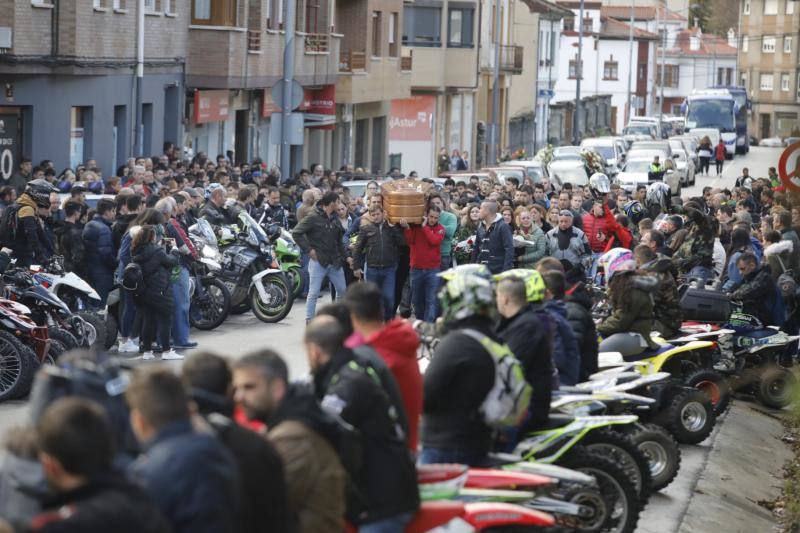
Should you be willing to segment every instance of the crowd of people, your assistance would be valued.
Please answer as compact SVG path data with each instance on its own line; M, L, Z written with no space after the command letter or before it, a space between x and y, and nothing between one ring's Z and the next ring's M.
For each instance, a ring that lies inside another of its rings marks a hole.
M548 179L499 182L474 176L467 182L448 180L428 197L422 224L388 220L377 181L367 183L364 197L351 196L341 182L348 169L333 173L318 165L287 180L261 163L234 165L225 155L182 162L170 150L161 157L133 159L102 185L115 196L87 207L88 174L103 176L89 161L66 189L44 161L35 174L26 160L9 184L2 217L15 231L3 233L3 245L12 249L21 266L59 254L105 298L132 262L142 268L145 295L125 301L119 353L140 351L144 358L183 358L175 349L197 346L188 337L188 277L197 254L187 236L188 228L201 216L214 225L234 223L241 209L289 229L303 253L307 323L303 339L311 375L309 382L292 382L283 355L265 348L233 362L208 352L188 357L179 374L157 365L134 370L125 394L130 426L139 444L140 456L120 458L119 436L102 407L85 399L66 397L51 404L32 426L16 431L7 445L10 454L38 467L50 488L34 500L0 480L0 502L24 502L0 510L14 527L36 531L339 531L346 521L366 533L402 531L419 506L414 462L486 465L490 450L511 450L519 436L546 423L553 390L582 381L597 370L598 335L609 341L620 333L640 335L644 348L655 346L654 331L669 339L682 324L677 283L692 278L715 282L762 322L797 330L794 286L800 271L800 203L795 208L771 168L768 177L756 179L745 170L732 189L703 188L702 195L682 201L655 184L626 191L602 175L593 175L588 186L565 185L558 191ZM533 393L523 423L501 435L479 414L494 381L495 358L509 353L517 357ZM438 322L439 343L423 377L417 362L419 339L407 318L413 315L418 321ZM595 323L593 286L607 286L608 316ZM317 309L320 295L329 284L334 301Z

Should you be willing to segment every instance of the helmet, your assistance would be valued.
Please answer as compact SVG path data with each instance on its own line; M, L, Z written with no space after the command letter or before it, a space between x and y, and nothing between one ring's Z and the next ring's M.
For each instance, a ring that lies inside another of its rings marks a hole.
M475 263L470 264L459 265L444 271L437 275L447 281L451 280L458 276L469 275L476 276L491 281L492 277L491 273L485 264Z
M663 182L655 182L648 185L646 195L646 202L649 207L657 206L664 210L668 209L668 202L671 194L670 187Z
M610 181L608 177L604 174L599 172L592 175L589 180L589 185L592 192L595 197L598 197L603 194L611 193Z
M37 206L43 208L50 208L50 194L53 192L58 192L58 189L44 179L36 179L27 183L24 193L33 199Z
M633 224L638 224L645 216L645 212L644 208L640 202L636 200L634 200L625 204L623 208L626 214Z
M741 186L749 190L752 190L752 178L748 176L741 182Z
M525 283L526 295L527 302L536 303L543 301L545 294L546 287L543 279L541 275L537 270L519 268L502 272L494 276L495 281L499 281L510 278L522 280Z
M206 187L205 192L205 199L208 200L211 196L213 192L217 190L221 190L225 193L225 189L223 185L219 183L211 183Z
M601 256L599 260L599 265L603 267L607 279L610 280L616 273L633 270L635 269L635 263L632 252L628 249L624 248L614 248Z
M447 281L440 291L438 295L442 310L442 316L445 324L451 323L475 316L486 314L494 308L494 293L492 282L488 279L471 274L456 274Z

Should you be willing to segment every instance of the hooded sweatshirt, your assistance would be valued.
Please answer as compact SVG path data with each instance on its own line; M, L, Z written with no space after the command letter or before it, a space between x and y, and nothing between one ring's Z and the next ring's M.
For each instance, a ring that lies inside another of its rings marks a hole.
M784 240L768 245L764 250L764 255L769 265L773 279L776 281L782 273L791 268L791 261L793 249L793 243L789 240Z
M423 400L423 383L417 360L417 350L419 346L419 338L409 323L401 319L394 319L386 324L380 331L374 333L366 338L365 342L379 353L390 369L400 389L409 428L407 443L412 452L416 452L417 447L419 420L422 412Z

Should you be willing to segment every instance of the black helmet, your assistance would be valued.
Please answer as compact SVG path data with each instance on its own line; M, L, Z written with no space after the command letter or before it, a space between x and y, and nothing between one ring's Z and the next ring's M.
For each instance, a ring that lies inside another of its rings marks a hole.
M27 183L24 193L31 197L34 200L38 207L45 208L50 208L50 193L59 191L56 188L44 179L36 179Z

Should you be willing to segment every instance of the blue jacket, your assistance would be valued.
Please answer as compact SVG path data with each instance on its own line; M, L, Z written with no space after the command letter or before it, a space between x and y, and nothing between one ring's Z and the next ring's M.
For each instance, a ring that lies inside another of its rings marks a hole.
M95 215L93 219L87 223L83 230L82 237L85 246L87 269L90 274L94 273L103 274L113 274L117 266L117 262L116 251L113 242L111 227L111 222L105 220L99 215Z
M240 482L237 467L232 456L213 435L195 432L188 420L171 423L159 431L154 438L144 444L144 455L131 466L130 476L142 485L170 522L175 533L222 533L237 532L240 528L238 515L240 498L239 491Z
M493 275L513 268L515 254L513 244L513 236L510 228L498 214L487 230L485 223L481 223L477 230L475 243L472 253L472 262L486 264Z
M576 338L571 326L567 319L567 310L563 301L549 300L544 305L544 309L553 320L554 324L553 339L553 361L558 371L560 385L571 386L577 384L579 380L581 357Z

